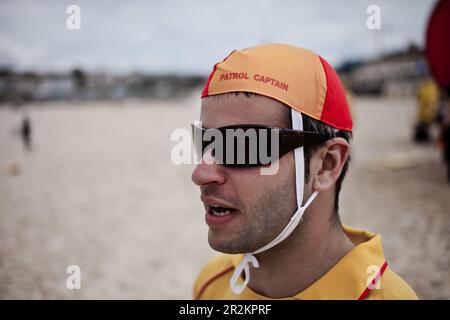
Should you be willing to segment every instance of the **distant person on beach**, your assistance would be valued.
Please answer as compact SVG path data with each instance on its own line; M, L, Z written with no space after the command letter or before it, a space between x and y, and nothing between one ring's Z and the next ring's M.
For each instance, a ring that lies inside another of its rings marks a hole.
M26 115L22 118L21 127L21 135L24 148L27 151L32 151L32 145L31 136L32 132L31 121L28 115Z
M268 44L231 52L224 60L215 65L202 92L200 122L193 123L194 146L201 160L192 173L192 180L199 187L205 210L205 220L209 227L208 240L211 247L217 251L224 253L213 258L204 266L194 283L194 299L359 299L418 299L409 285L392 270L384 255L380 235L343 225L339 216L339 193L349 164L350 142L352 135L352 120L344 90L334 69L320 56L308 50L288 45ZM262 149L271 150L268 158Z
M427 78L427 79L420 83L417 93L417 118L415 128L414 137L414 141L419 143L426 142L430 142L430 128L434 121L436 120L438 112L439 96L439 89L437 85L431 78Z

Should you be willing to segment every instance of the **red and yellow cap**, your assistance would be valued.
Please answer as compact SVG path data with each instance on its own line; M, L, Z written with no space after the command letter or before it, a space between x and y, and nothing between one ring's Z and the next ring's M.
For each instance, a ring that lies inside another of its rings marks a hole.
M352 131L352 120L344 89L336 72L327 61L310 50L283 44L267 44L241 50L233 50L222 62L216 63L202 92L202 98L213 95L239 91L256 93L273 98L302 113L340 130Z

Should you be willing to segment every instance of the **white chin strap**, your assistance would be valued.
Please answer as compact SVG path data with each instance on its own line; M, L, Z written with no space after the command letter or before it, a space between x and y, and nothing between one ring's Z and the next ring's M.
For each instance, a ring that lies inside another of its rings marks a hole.
M251 253L245 253L243 259L235 270L233 275L230 280L230 287L235 294L239 294L243 292L247 286L250 279L250 264L255 268L259 268L259 263L255 256L255 255L270 249L284 240L293 232L300 222L306 209L319 194L316 190L302 207L303 200L304 178L304 148L302 147L294 150L295 163L296 183L297 210L293 215L287 225L279 235L265 246ZM296 130L303 130L302 114L291 108L292 122L292 128ZM237 284L239 278L244 270L245 275L245 279L242 285Z

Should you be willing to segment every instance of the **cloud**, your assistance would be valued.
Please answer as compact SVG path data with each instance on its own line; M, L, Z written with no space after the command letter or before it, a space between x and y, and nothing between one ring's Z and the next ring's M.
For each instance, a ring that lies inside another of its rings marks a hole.
M74 67L81 67L92 70L160 72L207 73L213 64L228 54L232 49L243 48L266 42L282 42L309 48L317 52L333 63L338 63L348 58L367 57L403 47L412 42L422 45L428 17L435 1L377 1L382 17L382 31L369 31L366 27L366 8L372 2L363 0L346 1L345 5L336 1L323 1L307 2L293 0L280 2L272 0L256 1L243 1L233 0L216 2L205 0L192 2L177 0L156 2L152 1L55 1L45 0L39 1L0 1L0 64L7 64L19 69L52 70L67 70ZM81 30L71 31L66 28L66 7L75 3L81 7Z

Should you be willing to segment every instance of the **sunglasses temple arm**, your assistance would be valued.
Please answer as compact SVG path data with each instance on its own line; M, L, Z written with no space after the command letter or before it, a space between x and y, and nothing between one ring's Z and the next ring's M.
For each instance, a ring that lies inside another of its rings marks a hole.
M296 133L290 133L280 137L280 146L279 153L280 157L289 152L300 147L304 147L322 143L330 139L330 137L316 133L304 132L300 136Z

